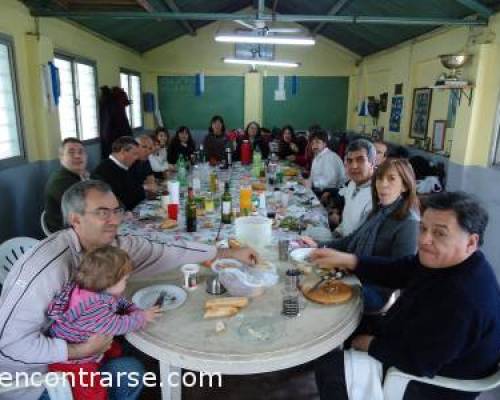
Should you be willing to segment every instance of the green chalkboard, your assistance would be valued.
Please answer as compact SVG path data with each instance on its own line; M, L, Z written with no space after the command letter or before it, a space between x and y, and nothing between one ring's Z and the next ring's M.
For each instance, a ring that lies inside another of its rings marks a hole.
M207 129L213 115L220 115L224 118L227 129L242 127L244 122L244 77L226 76L205 76L205 92L196 97L195 88L196 77L192 76L158 76L159 106L164 125L172 130L182 125L186 125L191 129Z
M275 101L275 92L278 88L278 76L264 77L263 110L263 125L269 128L280 127L290 123L295 129L306 129L311 125L316 123L327 129L345 129L346 125L349 77L308 77L302 76L298 77L296 94L292 94L292 76L285 77L286 101Z

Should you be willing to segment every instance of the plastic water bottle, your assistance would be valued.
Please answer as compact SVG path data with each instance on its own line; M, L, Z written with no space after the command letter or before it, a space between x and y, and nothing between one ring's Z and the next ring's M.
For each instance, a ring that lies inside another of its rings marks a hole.
M184 159L185 158L181 155L177 161L177 177L180 183L181 188L182 187L186 187L187 185L187 174L186 167Z

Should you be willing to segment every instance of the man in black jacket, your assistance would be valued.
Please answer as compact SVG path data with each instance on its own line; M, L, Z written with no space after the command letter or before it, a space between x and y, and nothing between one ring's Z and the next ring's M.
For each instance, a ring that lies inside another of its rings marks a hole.
M92 174L92 178L102 180L110 185L115 195L127 210L131 210L145 198L145 192L143 186L136 181L131 175L129 169L139 157L139 146L135 139L129 136L124 136L115 140L112 145L112 153L109 158L102 161Z
M51 174L45 188L45 222L50 232L55 232L63 228L63 221L61 209L61 200L64 193L69 187L83 179L88 177L87 166L87 154L82 142L76 138L65 138L59 149L59 157L61 168Z
M311 256L318 265L344 268L353 271L360 279L393 288L404 288L402 295L378 325L355 336L352 341L352 348L365 352L383 364L384 370L392 366L412 375L431 377L437 375L458 379L476 379L488 376L496 370L500 357L500 289L492 268L480 250L488 219L487 213L471 196L461 192L436 194L427 198L422 218L417 255L394 260L378 257L361 257L328 249L318 249ZM321 399L347 400L342 352L334 351L318 360L316 368L317 381ZM405 392L404 400L473 400L478 394L455 391L412 381Z

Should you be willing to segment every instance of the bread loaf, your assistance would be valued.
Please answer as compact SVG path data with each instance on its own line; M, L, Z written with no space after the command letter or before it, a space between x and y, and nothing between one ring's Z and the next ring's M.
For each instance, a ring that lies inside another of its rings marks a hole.
M212 308L229 307L242 308L248 306L248 298L244 297L223 297L225 298L210 299L206 301L205 306L206 309Z
M225 317L229 317L234 315L238 313L239 309L237 307L225 306L221 306L219 307L213 307L207 308L204 315L204 319L216 318Z

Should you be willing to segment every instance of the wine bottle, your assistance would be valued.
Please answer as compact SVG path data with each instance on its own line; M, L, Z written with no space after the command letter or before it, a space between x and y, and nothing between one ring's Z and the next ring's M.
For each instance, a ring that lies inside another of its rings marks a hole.
M186 208L185 212L186 218L186 232L197 232L197 213L196 215L197 210L196 203L194 197L193 189L190 186L188 189L188 198L186 202Z
M224 188L224 192L222 198L222 212L221 217L222 223L227 224L231 224L232 214L232 197L229 188L229 182L225 182Z

